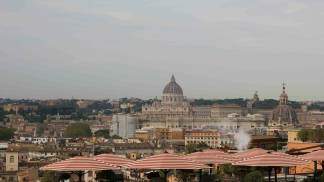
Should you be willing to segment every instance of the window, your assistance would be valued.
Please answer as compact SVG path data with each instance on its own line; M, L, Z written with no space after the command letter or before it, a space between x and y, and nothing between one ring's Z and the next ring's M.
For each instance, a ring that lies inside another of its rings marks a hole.
M10 182L13 182L14 181L14 177L10 176L9 179Z
M14 163L14 156L10 156L10 163Z

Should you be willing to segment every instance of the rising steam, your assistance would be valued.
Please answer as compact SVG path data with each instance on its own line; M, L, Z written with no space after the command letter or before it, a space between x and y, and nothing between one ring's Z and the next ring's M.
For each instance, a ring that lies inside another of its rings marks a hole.
M251 137L250 136L247 132L242 129L239 129L239 131L235 133L234 137L235 141L235 145L237 149L241 151L241 150L245 150L248 149L249 142L251 141Z

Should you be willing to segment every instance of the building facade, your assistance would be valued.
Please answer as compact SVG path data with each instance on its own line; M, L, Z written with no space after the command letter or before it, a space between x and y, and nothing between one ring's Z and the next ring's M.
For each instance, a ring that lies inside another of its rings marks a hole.
M6 154L6 172L9 172L18 171L18 152L14 151L7 151Z
M137 121L137 117L135 115L129 114L117 114L113 115L111 131L112 135L117 135L123 138L133 138L136 130Z
M218 131L212 130L192 130L190 131L186 131L185 136L185 146L192 144L201 144L203 143L207 145L211 148L215 148L219 147L219 143L220 134Z
M139 128L145 127L162 128L183 128L188 129L201 128L209 125L214 122L218 122L229 115L234 113L240 116L243 114L243 110L240 106L236 105L224 105L202 106L194 106L190 104L190 103L183 94L183 91L181 87L176 81L174 76L172 75L170 82L164 87L162 94L161 100L155 99L152 104L147 104L142 107L142 112L138 115L139 121Z

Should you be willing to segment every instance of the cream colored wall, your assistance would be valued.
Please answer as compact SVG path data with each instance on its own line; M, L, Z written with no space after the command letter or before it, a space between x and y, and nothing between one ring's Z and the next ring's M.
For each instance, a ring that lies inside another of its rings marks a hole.
M6 171L18 171L18 152L6 152ZM11 160L12 158L13 160L13 161Z

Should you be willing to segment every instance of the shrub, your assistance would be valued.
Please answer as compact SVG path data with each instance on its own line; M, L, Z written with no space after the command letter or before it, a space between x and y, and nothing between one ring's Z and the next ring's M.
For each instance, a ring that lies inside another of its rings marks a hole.
M264 180L263 174L259 171L253 171L249 173L244 177L243 181L246 182L263 182Z

